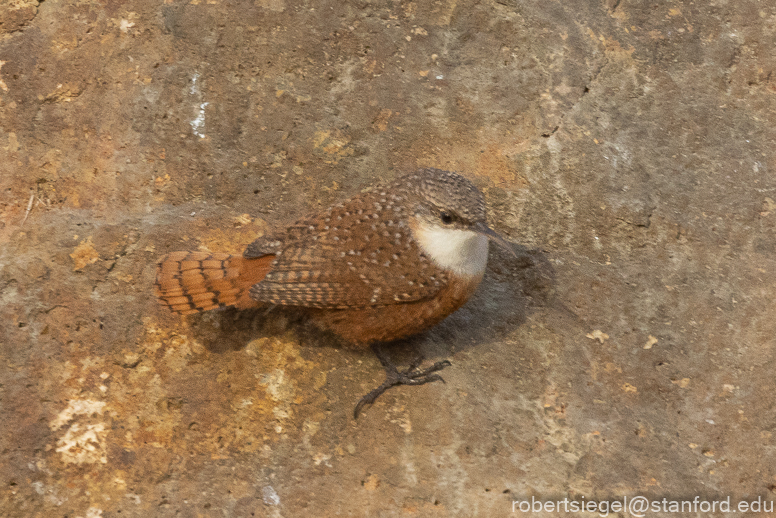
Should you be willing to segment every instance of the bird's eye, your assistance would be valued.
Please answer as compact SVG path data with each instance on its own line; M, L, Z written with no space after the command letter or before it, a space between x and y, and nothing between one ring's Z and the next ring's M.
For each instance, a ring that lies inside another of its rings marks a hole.
M453 218L449 213L445 212L441 212L440 217L442 222L447 225L451 224L453 222Z

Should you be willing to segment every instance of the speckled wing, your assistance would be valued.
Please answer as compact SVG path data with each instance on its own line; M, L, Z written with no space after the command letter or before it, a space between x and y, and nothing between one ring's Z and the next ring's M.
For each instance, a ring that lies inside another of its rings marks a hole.
M318 216L299 221L287 230L283 245L267 252L277 254L270 271L264 279L251 288L250 295L255 300L272 304L324 308L359 308L417 301L432 297L448 283L447 274L435 265L421 252L413 238L400 200L380 193L365 193ZM256 246L253 253L258 252L261 246Z
M285 236L286 235L273 234L269 234L258 238L249 245L244 252L243 255L246 259L252 259L262 257L268 255L273 255L278 253L281 249Z

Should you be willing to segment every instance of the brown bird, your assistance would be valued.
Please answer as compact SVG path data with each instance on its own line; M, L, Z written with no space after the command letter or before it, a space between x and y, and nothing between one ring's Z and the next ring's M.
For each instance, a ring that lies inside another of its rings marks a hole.
M163 257L157 267L156 296L175 313L189 314L232 305L241 309L270 305L301 307L313 323L358 346L371 346L386 371L386 381L361 399L353 411L356 418L364 405L373 403L382 392L395 385L418 385L442 379L436 372L451 364L445 360L420 371L416 360L406 371L398 371L378 345L399 340L434 326L463 305L479 285L486 268L489 238L511 251L509 243L487 226L485 202L480 190L461 175L428 167L404 176L390 184L356 196L321 213L301 219L289 227L272 231L250 244L242 255L199 252L175 252Z

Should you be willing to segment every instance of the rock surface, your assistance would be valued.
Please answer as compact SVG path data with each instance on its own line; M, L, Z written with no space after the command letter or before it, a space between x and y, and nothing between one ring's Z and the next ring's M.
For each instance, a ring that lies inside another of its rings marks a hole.
M0 6L0 404L0 513L4 516L506 516L525 499L596 501L627 498L772 501L776 484L774 378L776 259L776 4L767 1L651 2L643 0L338 2L179 0L12 0ZM350 414L357 399L382 380L382 369L370 352L349 350L278 313L224 311L181 319L160 309L152 294L155 261L166 252L185 248L236 252L267 229L423 165L462 171L487 194L493 226L517 244L518 260L494 249L487 276L474 300L437 328L395 351L404 362L418 349L430 362L450 358L444 384L393 389L355 421Z

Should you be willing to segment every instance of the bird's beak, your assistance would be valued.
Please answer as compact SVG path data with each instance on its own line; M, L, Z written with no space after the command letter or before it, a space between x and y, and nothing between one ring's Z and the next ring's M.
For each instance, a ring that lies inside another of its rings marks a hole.
M517 257L517 255L513 249L512 244L499 234L486 225L485 223L480 222L475 224L475 231L480 234L486 236L490 240L494 242Z

